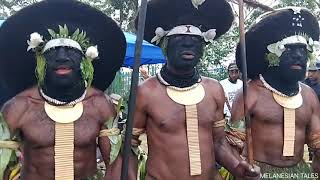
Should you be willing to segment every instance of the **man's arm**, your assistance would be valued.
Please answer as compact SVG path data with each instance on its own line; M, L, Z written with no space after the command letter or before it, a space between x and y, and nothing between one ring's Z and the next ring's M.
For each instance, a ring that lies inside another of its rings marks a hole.
M227 141L225 137L224 126L216 127L218 126L213 125L213 137L215 153L215 158L219 164L220 164L227 168L229 171L234 172L237 166L239 165L240 161L240 157L235 157L232 152L231 148ZM219 84L218 88L215 88L215 95L214 99L217 105L217 108L215 112L215 119L214 123L223 120L224 116L223 117L224 97L224 92L221 86Z
M150 93L145 85L144 87L139 86L137 92L136 107L134 115L133 128L133 138L132 145L135 146L140 145L139 136L143 133L145 132L147 115L147 110L146 112L147 106L147 101L148 103L147 94Z
M3 179L8 179L8 176L10 172L8 167L6 173L4 173L7 167L12 156L15 158L15 155L14 150L17 150L19 147L19 143L11 140L16 140L13 138L18 138L18 130L19 130L21 126L21 122L20 120L28 106L27 105L25 98L20 97L16 97L6 103L1 110L0 115L0 129L2 129L2 131L0 135L0 149L3 153L0 153L1 164L0 169L0 179L5 178Z
M112 104L111 100L103 94L99 95L100 96L95 97L95 108L96 106L99 111L100 116L101 114L101 125L100 134L101 136L99 136L98 141L99 148L101 152L102 157L106 166L106 168L108 168L110 161L111 146L109 136L113 135L111 131L110 134L106 133L106 134L102 136L101 133L102 132L107 130L107 131L112 130L113 127L107 127L107 125L111 123L111 126L113 121L116 116L116 112L114 107Z
M144 176L146 175L142 172L146 172L146 170L144 169L139 169L139 167L146 167L144 166L140 166L139 163L145 163L143 159L138 159L141 148L137 147L141 144L141 140L139 139L140 135L141 135L146 132L147 109L148 98L147 95L150 93L148 87L146 83L145 83L138 87L137 94L136 108L135 110L133 122L133 127L132 146L133 150L130 156L129 171L129 175L130 177L130 173L134 173L135 177L134 176L135 180L138 177ZM129 177L131 180L133 177L132 178Z
M16 134L19 129L20 129L22 121L21 118L28 107L26 97L20 97L18 96L11 99L11 100L4 104L4 105L1 110L1 113L3 116L4 121L6 122L10 130L10 134L12 135Z
M215 126L215 123L213 126L213 137L215 153L215 157L217 162L222 165L227 169L234 175L237 177L246 178L253 177L253 179L258 179L259 173L260 172L257 172L253 171L249 164L242 160L238 153L232 150L226 139L224 130L224 126L220 127ZM217 104L216 114L214 122L221 121L223 118L224 94L221 86L220 85L216 88L215 97L215 101Z
M239 90L238 90L235 98L232 105L231 112L231 122L234 123L238 122L239 121L245 117L244 110L244 109L243 90L241 89ZM252 81L247 84L247 91L246 106L248 111L250 112L254 106L255 103L258 97L257 91L255 86L253 85L254 81L253 83Z
M133 149L138 147L140 143L139 139L139 135L144 132L145 128L146 112L145 110L146 106L146 98L144 97L144 93L149 93L147 92L143 92L143 89L139 86L137 91L136 104L134 116L133 129L132 145ZM115 161L111 164L109 168L107 168L107 171L105 179L120 179L121 175L121 169L123 160L121 154L119 154ZM138 160L136 155L131 151L132 152L129 156L129 167L128 171L129 180L136 180L137 178L138 166Z
M95 103L96 107L100 110L100 114L102 114L102 119L103 119L100 133L98 142L102 157L106 166L106 173L104 179L120 179L121 175L122 159L121 153L122 137L120 132L117 127L118 123L118 116L113 104L109 97L102 95ZM136 175L129 171L129 180L133 180L137 179L131 177L136 177Z
M314 152L313 160L312 163L312 167L315 173L320 173L320 110L320 105L316 95L310 88L310 92L309 90L307 101L311 103L312 108L312 112L311 119L307 127L307 142L309 146Z
M235 98L233 102L233 105L231 109L231 117L230 121L233 123L235 123L244 118L245 114L244 116L244 106L243 95L243 91L241 90L242 91L238 91L238 93Z

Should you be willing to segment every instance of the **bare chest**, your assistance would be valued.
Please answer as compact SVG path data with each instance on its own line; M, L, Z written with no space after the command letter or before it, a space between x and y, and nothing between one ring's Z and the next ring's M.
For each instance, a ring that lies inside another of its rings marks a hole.
M52 147L54 146L55 130L55 122L50 119L45 112L43 108L40 108L36 111L31 110L25 113L25 115L20 118L24 118L23 122L24 122L21 129L21 133L23 141L29 145L35 148ZM87 112L85 109L83 115L78 120L74 122L74 128L75 146L78 147L85 146L94 142L99 133L100 127L99 121L96 116Z
M147 113L148 117L147 124L147 128L149 127L155 128L161 131L174 132L181 130L185 130L186 126L186 109L185 105L178 104L172 100L165 94L157 98L148 107ZM196 105L197 115L199 128L211 129L214 119L215 121L216 107L217 109L215 101L210 101L208 97L206 96L201 102Z
M280 124L282 125L284 120L284 108L277 103L276 103L272 97L268 98L262 98L258 100L256 104L253 108L251 112L251 117L253 117L256 122L256 123L263 124L275 125ZM311 111L311 107L309 107L304 102L303 105L294 111L295 115L296 125L298 125L298 127L305 127L306 125L310 120L312 112Z

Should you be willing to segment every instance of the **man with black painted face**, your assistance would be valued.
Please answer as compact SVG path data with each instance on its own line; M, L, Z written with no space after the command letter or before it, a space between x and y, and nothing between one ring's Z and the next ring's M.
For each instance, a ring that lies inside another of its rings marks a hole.
M132 147L140 145L139 136L146 131L148 147L148 157L146 165L146 180L157 179L174 180L178 179L191 180L197 180L221 179L218 171L215 166L215 162L222 164L239 178L250 179L259 179L259 170L253 168L246 162L241 160L240 155L233 155L230 147L225 138L224 129L225 121L223 116L224 92L218 81L200 76L196 68L203 54L205 44L211 42L228 30L233 20L232 11L229 4L225 0L206 1L197 8L193 6L191 1L152 0L148 4L148 10L146 23L145 36L150 42L160 42L167 58L167 62L156 76L148 79L139 86L137 92L137 104L134 117L134 123ZM153 18L159 17L163 18L167 16L171 18L166 20ZM164 16L158 16L157 12L166 12ZM216 18L208 18L219 15L221 22Z
M45 0L21 10L6 20L0 29L0 53L1 81L5 82L9 91L14 97L5 104L1 112L0 127L6 135L0 135L0 150L7 153L0 153L1 164L8 165L11 153L10 149L21 148L24 158L21 173L21 180L64 180L101 179L101 174L97 174L97 164L96 159L97 141L105 163L107 167L113 161L112 157L118 155L110 154L110 150L120 152L113 145L108 136L117 136L112 140L117 140L119 131L114 125L113 119L116 115L115 109L110 99L103 92L110 84L123 62L126 44L124 34L112 19L96 9L80 2L71 0L57 0L53 1ZM27 20L33 26L28 26L22 29L18 27ZM10 47L4 48L7 41L13 41ZM5 65L13 64L9 71ZM78 16L86 13L86 17ZM95 22L88 19L94 18ZM14 142L19 141L20 145ZM30 36L29 41L25 41Z
M309 178L318 179L320 174L312 174L310 168L303 160L304 148L305 142L316 154L313 163L313 167L315 172L319 173L320 123L319 103L316 94L307 86L299 82L305 79L307 62L315 63L315 53L319 44L318 40L319 36L319 25L317 20L307 9L296 7L280 9L262 16L262 19L256 24L250 28L246 34L247 52L248 76L252 79L248 84L248 95L246 101L248 112L251 118L252 124L253 153L255 162L261 167L262 177L266 178L279 179L282 174L287 176L284 178L305 179ZM243 94L240 93L233 104L231 116L232 121L234 122L244 117L243 106ZM236 56L240 56L238 47ZM237 61L238 65L242 66L241 62Z
M198 36L193 36L173 35L169 40L168 45L167 54L167 59L171 59L167 63L167 69L171 72L175 73L176 74L190 74L190 73L194 74L194 68L199 62L201 57L202 57L204 45L204 41Z
M69 102L76 99L81 96L84 92L86 88L85 82L82 76L81 69L81 64L83 56L82 52L74 48L66 47L58 47L48 51L43 54L46 60L46 68L45 81L42 89L45 94L55 99L58 99L65 102Z

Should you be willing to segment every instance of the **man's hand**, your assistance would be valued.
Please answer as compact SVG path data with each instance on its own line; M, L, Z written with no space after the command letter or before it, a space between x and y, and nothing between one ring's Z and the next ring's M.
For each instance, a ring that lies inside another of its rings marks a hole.
M259 180L260 178L260 167L259 167L255 165L253 167L245 161L241 161L237 167L236 169L237 175L238 176L236 179L253 180Z
M144 69L140 67L139 70L144 80L148 79L150 77L147 70Z

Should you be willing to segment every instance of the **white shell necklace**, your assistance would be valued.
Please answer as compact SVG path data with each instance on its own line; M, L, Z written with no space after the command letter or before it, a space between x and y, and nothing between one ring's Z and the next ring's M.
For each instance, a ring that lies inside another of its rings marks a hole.
M68 103L69 102L65 102L57 100L48 96L44 93L42 89L39 90L42 97L48 102L54 105L61 106L61 105L68 106L73 106L80 102L84 100L84 99L86 95L87 91L86 89L80 98L79 96L79 98Z
M267 83L261 74L259 74L259 77L263 84L265 88L280 96L285 97L291 97L289 96L284 94L274 88L269 84ZM301 93L301 85L299 82L299 90L298 94Z
M160 72L158 72L157 75L157 79L163 84L169 88L177 91L188 91L197 87L199 84L201 80L200 78L197 83L196 83L191 86L182 88L173 86L168 83L168 82L163 79L163 77L162 77Z

